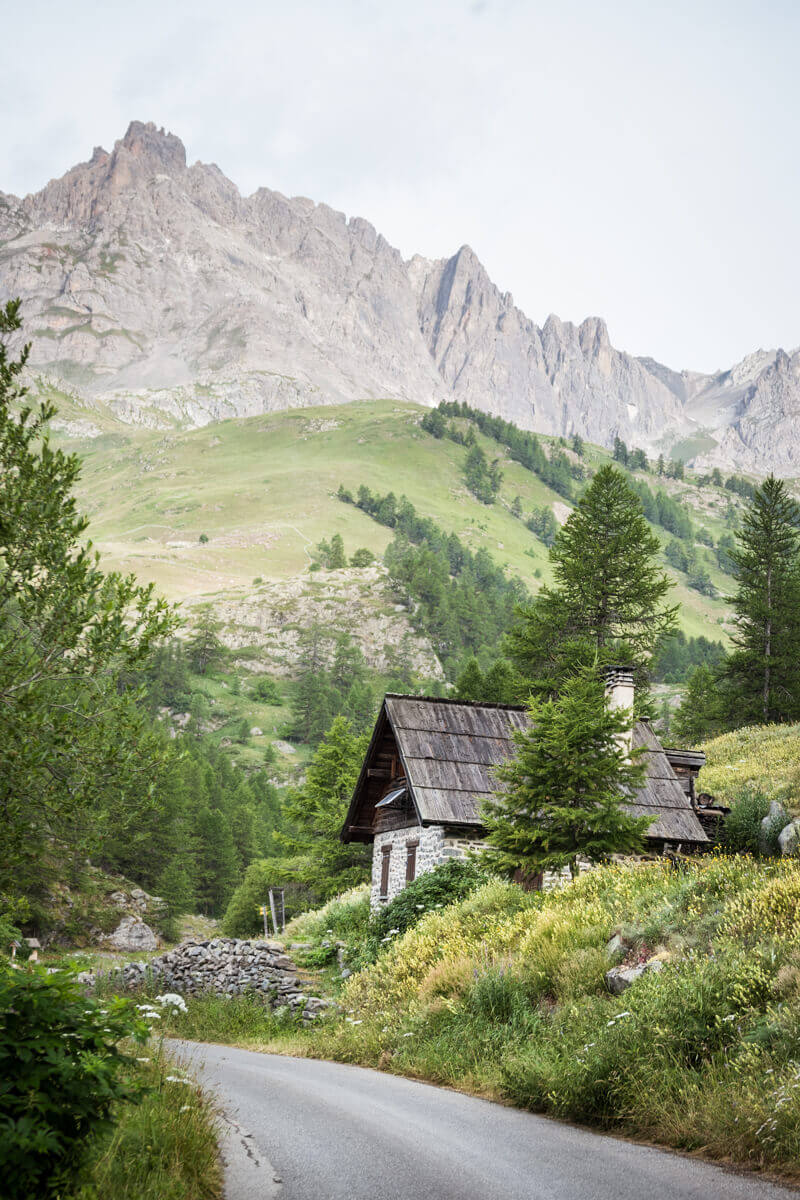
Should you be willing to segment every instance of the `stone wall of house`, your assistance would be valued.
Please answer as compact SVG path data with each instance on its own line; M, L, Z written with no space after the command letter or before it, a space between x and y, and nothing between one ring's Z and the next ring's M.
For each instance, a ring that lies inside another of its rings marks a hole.
M416 856L416 877L451 858L464 858L473 851L480 851L485 847L481 838L458 837L447 834L443 826L427 826L412 825L376 835L373 845L372 873L370 902L372 910L393 899L406 885L407 846L409 842L418 841ZM566 867L559 872L545 872L542 886L545 891L563 885L571 880L570 868ZM388 893L384 900L380 895L380 889L383 855L383 846L391 846ZM579 858L579 869L581 873L592 868L592 864Z
M373 845L371 892L371 906L374 910L382 903L392 899L406 886L407 843L418 841L416 856L416 877L451 858L463 858L472 850L481 848L482 841L446 835L443 826L427 826L412 825L376 835ZM380 889L383 855L383 846L391 845L388 894L385 901L380 898Z

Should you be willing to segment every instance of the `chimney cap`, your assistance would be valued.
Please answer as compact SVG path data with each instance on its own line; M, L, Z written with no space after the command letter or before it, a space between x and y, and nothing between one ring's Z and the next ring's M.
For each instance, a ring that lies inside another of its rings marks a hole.
M634 681L634 668L632 664L615 664L604 667L604 673L607 684L624 683L632 684Z

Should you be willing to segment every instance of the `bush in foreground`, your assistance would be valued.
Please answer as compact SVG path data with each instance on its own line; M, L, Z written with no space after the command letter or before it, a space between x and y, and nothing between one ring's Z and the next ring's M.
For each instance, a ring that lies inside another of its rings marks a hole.
M46 974L42 969L3 969L0 973L0 1170L8 1198L58 1195L76 1175L90 1138L111 1126L113 1106L140 1098L138 1089L125 1078L124 1068L130 1060L118 1047L124 1037L145 1038L148 1030L128 1000L112 1000L102 1004L87 998L69 973Z

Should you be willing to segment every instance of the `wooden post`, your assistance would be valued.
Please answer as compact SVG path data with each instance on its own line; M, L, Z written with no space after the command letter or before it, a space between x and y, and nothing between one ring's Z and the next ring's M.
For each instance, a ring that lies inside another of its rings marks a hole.
M269 888L269 896L270 908L275 936L278 936L279 931L277 922L275 901L273 889Z
M280 900L281 932L282 935L285 931L285 887L279 888Z
M269 934L268 930L267 915L267 907L265 903L260 909L263 919L264 929L264 933L265 939L268 939Z

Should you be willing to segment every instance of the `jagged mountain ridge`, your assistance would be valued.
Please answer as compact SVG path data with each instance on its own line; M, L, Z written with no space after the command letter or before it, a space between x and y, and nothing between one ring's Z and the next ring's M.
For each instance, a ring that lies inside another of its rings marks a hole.
M800 473L800 353L760 352L719 376L677 371L614 349L604 321L592 317L577 326L551 315L540 328L495 286L468 245L449 258L433 261L416 256L407 262L367 221L264 188L245 198L215 165L188 165L182 141L150 124L134 122L111 152L97 147L90 159L23 199L0 193L0 297L22 295L34 368L92 403L103 402L122 420L153 425L174 421L192 424L298 406L389 396L429 405L453 397L542 433L580 435L608 446L615 435L653 450L708 430L718 444L703 459L747 469Z

